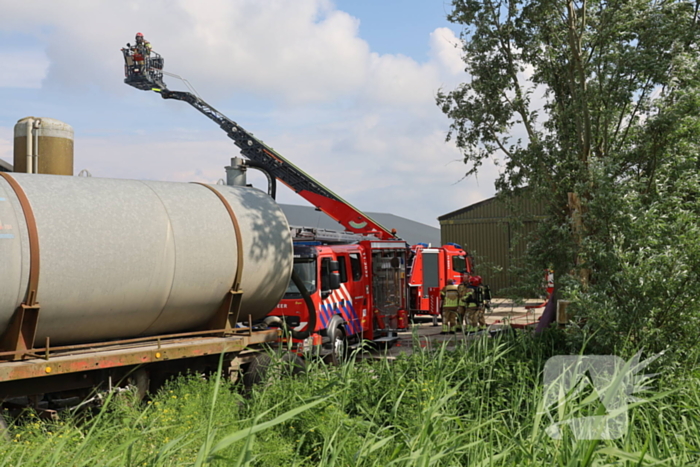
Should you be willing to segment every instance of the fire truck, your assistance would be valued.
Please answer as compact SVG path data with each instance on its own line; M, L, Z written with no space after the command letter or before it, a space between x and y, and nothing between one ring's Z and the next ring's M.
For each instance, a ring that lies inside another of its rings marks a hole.
M299 352L314 349L334 360L342 358L349 348L363 342L390 345L398 339L397 330L407 328L408 292L406 268L409 251L407 243L390 230L382 226L296 166L276 151L193 93L168 90L162 78L163 57L154 53L139 65L131 64L128 48L124 50L126 83L139 89L155 91L164 99L185 101L220 126L239 149L243 158L233 158L227 170L227 185L246 185L246 171L251 168L262 171L268 178L268 192L274 199L276 192L276 181L280 181L344 227L346 231L342 232L319 229L293 228L295 274L302 279L303 287L291 281L283 299L264 321L270 326L287 329L289 337Z
M411 319L418 315L430 315L433 320L433 324L437 326L437 321L440 314L439 293L435 294L435 288L438 292L446 285L448 280L453 280L455 284L460 284L463 273L473 273L473 262L471 257L459 244L451 243L437 247L432 247L428 244L420 243L411 247L410 258L408 272L410 292L409 299ZM434 289L432 295L430 289Z
M304 284L303 289L291 282L281 301L265 320L269 324L299 331L314 329L322 342L320 349L327 359L335 363L347 356L350 349L364 343L391 346L398 338L397 331L408 328L408 320L406 302L407 297L406 264L407 250L405 241L380 240L371 236L301 227L292 227L294 243L294 271ZM315 342L310 338L305 341L296 341L299 351L307 350ZM314 315L309 314L310 307L305 305L305 295L313 302Z

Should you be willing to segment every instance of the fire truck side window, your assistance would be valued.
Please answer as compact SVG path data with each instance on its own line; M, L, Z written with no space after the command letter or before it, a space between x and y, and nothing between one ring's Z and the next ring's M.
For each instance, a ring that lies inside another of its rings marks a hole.
M329 278L331 271L330 266L331 258L322 258L320 267L321 283L321 291L325 291L330 289L330 285Z
M350 259L353 281L359 281L362 277L362 269L359 254L355 253L351 253L349 256Z
M452 257L453 263L453 270L457 272L467 272L466 260L464 256L454 256Z
M339 267L340 283L344 283L348 282L347 268L346 263L346 256L342 255L339 255L337 259L338 259Z
M304 286L310 294L314 293L316 290L316 261L312 259L300 258L302 259L295 259L294 264L294 269ZM291 279L285 294L285 298L294 298L301 297L301 293L293 281Z

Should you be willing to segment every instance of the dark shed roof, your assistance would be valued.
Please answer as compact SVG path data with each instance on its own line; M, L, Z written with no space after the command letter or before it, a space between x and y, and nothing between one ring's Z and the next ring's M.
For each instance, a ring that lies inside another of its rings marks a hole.
M483 206L492 202L497 199L494 197L481 201L460 209L443 215L437 218L441 221L449 219L459 215L468 213Z
M391 214L383 213L367 212L366 214L374 220L388 229L396 228L398 236L410 244L422 243L429 243L435 246L440 244L440 229ZM336 230L344 230L343 226L322 212L317 210L311 206L290 205L280 204L287 218L290 225L322 228Z
M13 170L13 165L1 159L0 160L0 171L7 172L12 172Z

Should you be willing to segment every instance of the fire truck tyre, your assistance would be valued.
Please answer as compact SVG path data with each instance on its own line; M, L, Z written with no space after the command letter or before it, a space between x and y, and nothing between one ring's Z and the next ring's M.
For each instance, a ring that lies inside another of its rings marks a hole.
M330 337L330 353L325 358L326 362L335 366L340 365L343 361L347 359L349 353L346 335L342 326L338 326L331 330L332 334Z

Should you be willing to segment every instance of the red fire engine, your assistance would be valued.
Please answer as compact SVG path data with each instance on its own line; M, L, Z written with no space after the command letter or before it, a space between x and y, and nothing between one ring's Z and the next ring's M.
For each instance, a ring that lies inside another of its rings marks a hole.
M357 345L364 341L389 345L398 340L397 331L408 327L406 299L406 243L399 240L384 240L342 232L296 227L291 229L294 235L294 270L303 284L303 289L292 281L283 299L265 321L269 324L276 323L298 332L315 331L305 340L293 339L300 350L308 350L309 346L314 345L314 333L322 344L320 351L334 361L343 358L349 348ZM305 300L305 293L312 302L316 315L311 317Z
M433 318L433 324L437 324L437 319L439 315L439 303L435 303L434 296L431 300L430 289L440 290L446 285L448 280L452 279L455 284L459 284L463 273L472 273L473 265L471 256L459 245L451 243L438 247L431 247L426 243L411 246L411 257L408 270L410 293L409 301L411 316L430 314Z

